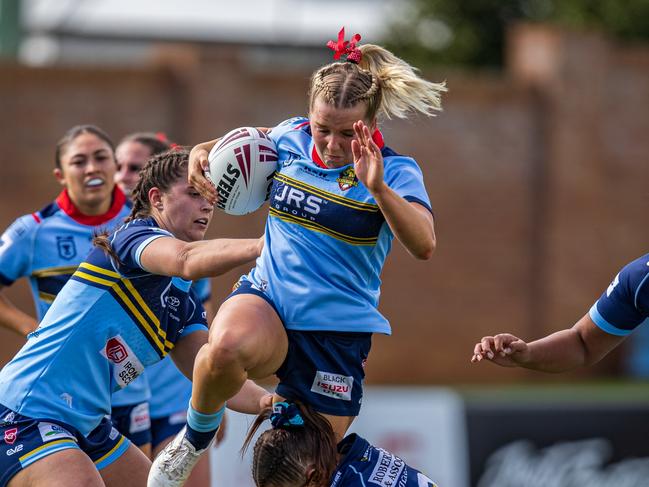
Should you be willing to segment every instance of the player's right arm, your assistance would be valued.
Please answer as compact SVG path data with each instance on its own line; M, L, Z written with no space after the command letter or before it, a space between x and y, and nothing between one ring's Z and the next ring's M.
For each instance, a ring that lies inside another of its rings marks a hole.
M474 346L471 362L490 361L502 366L518 366L546 372L563 372L582 366L588 366L596 363L622 342L636 328L649 321L649 253L626 265L587 313L573 326L528 343L513 335L506 333L485 337Z
M25 215L14 222L0 237L0 326L14 331L24 336L34 330L38 324L35 318L16 308L6 296L3 291L4 287L10 285L19 278L29 274L34 235L38 221L31 215Z
M596 363L604 357L622 341L624 337L610 334L599 328L593 321L589 314L585 314L572 328L559 331L537 340L527 343L514 335L506 333L483 337L474 347L471 362L489 361L505 367L513 367L518 366L544 372L564 372L583 366L588 366Z

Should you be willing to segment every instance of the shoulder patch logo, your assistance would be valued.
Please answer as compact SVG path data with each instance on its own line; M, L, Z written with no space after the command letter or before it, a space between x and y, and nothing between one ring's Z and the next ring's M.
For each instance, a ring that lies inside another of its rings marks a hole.
M57 235L56 239L59 256L63 259L69 260L75 257L77 254L74 238L72 236L58 237Z
M358 186L358 180L352 167L350 167L342 171L340 175L336 180L338 182L339 186L342 191L346 191L353 187Z

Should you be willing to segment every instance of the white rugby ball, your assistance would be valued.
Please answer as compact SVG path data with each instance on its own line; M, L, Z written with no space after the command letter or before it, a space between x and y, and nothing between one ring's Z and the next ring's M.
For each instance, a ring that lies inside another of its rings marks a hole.
M228 132L211 150L208 157L210 177L216 188L218 195L217 207L232 215L242 215L250 213L258 209L268 199L273 176L277 166L278 156L274 142L264 133L256 128L250 127L241 127Z

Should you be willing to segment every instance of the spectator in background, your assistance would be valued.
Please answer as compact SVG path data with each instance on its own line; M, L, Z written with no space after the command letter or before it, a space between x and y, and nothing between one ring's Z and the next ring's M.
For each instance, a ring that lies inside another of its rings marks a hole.
M150 432L153 459L185 425L187 408L191 394L191 383L177 368L171 359L168 357L143 372L147 379L151 393L149 400L149 411L151 419L151 427ZM120 141L116 149L117 167L115 182L126 195L131 194L140 178L140 171L150 157L179 146L170 142L164 133L138 132L126 136ZM198 487L210 485L210 470L209 457L205 456L196 467L185 485ZM205 309L209 323L213 317L214 311L210 302L211 288L209 279L200 279L193 284L193 288ZM127 399L128 388L113 394L113 410L115 410L116 400ZM222 428L218 434L222 435L224 430Z
M0 324L24 335L33 331L62 287L91 249L91 242L95 233L101 230L109 230L119 225L130 212L130 204L114 181L116 167L114 146L108 135L98 127L89 124L72 127L56 145L54 176L64 188L56 200L38 212L19 218L5 233L0 251L0 280L4 286L23 276L29 277L37 312L37 320L18 310L0 294ZM137 379L115 396L111 416L116 427L146 454L151 456L151 437L148 399L150 395L146 377Z

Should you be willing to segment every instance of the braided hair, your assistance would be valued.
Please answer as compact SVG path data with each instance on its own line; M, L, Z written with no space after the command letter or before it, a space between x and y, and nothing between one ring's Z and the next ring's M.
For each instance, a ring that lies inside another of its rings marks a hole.
M328 420L305 404L294 401L304 424L297 426L288 423L278 424L273 421L276 426L262 433L257 440L253 449L252 473L256 487L279 487L297 485L307 485L315 487L327 486L337 464L336 442L334 432ZM259 415L251 426L244 443L242 451L247 449L256 431L263 422L273 416L271 408L266 408ZM309 468L313 468L313 474L309 477Z
M173 185L186 175L189 158L189 151L173 149L161 153L151 157L140 171L140 178L132 193L133 206L129 216L125 219L124 223L140 218L145 218L151 216L151 206L148 195L151 188L157 187L163 192L167 192ZM93 238L93 244L102 249L117 262L121 262L113 250L108 237L108 232L104 231Z
M334 62L320 68L312 75L309 93L309 112L313 107L316 98L320 97L327 103L337 108L350 108L361 102L367 102L366 118L372 120L379 115L388 118L407 118L410 112L417 112L430 116L441 110L441 93L447 91L444 83L433 83L422 78L417 74L417 70L381 46L366 44L359 47L361 54L361 60L359 64L352 62Z

